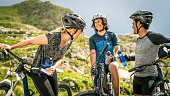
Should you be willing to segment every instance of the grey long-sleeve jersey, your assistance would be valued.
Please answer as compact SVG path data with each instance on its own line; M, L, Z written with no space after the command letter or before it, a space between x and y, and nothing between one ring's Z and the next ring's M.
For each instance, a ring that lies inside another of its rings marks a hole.
M168 38L162 35L163 34L156 33L149 31L144 37L140 38L139 37L136 44L135 53L135 67L141 66L142 65L151 63L154 60L156 60L158 51L161 44L168 43L170 43L170 38ZM141 72L137 72L136 71L135 76L140 77L156 76L158 76L158 74L157 69L155 65L151 65L153 66L148 66Z

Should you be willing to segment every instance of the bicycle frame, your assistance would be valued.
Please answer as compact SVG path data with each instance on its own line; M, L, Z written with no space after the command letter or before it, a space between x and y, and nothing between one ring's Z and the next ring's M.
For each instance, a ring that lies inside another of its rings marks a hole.
M161 86L161 83L162 85L165 81L163 80L168 80L170 79L165 79L161 66L160 66L158 62L157 64L154 64L157 66L158 74L157 80L154 81L152 94L154 94L156 91L157 89L158 91L162 90L160 86ZM164 86L164 85L163 84L163 86Z
M105 90L103 89L105 88L107 92L108 90L107 94L109 95L113 95L111 90L112 88L112 84L109 82L108 83L107 75L104 70L104 63L98 63L100 64L96 66L99 66L99 77L98 81L100 82L97 82L97 87L99 87L99 90L98 88L95 90L99 91L100 96L102 96ZM111 81L111 77L109 78L110 80L109 81ZM103 85L106 84L105 86ZM110 74L109 73L109 75L110 75ZM106 76L106 77L105 78L105 76Z
M166 79L164 75L161 67L159 62L161 62L167 65L165 62L159 59L155 60L149 64L144 64L146 65L139 66L135 68L130 69L129 72L136 71L134 73L133 72L131 76L135 73L136 72L138 72L142 71L144 66L147 66L156 65L158 73L158 77L157 75L156 80L154 80L154 82L151 87L152 90L153 88L152 95L154 94L157 94L157 92L160 93L158 92L163 92L163 94L165 93L165 94L170 94L169 91L170 91L169 89L167 91L164 84L165 83L170 83L169 79ZM169 88L170 88L169 84L168 86L167 84L168 88ZM169 93L166 93L164 92L168 92ZM165 60L167 58L166 56Z
M99 63L98 67L99 65L99 80L98 78L99 83L98 81L98 86L96 87L99 87L99 92L100 96L102 96L103 85L104 71L104 63Z
M41 68L34 66L31 63L27 62L27 60L21 58L9 50L4 49L4 52L6 56L7 54L8 58L10 58L9 54L7 53L9 53L21 62L17 68L16 68L15 72L12 72L11 70L7 72L7 74L4 79L4 80L0 82L0 84L5 85L3 84L7 85L5 87L3 86L1 87L2 89L0 91L3 90L4 92L4 89L3 88L7 88L7 90L5 89L6 92L5 93L6 95L4 96L11 96L13 92L13 91L17 85L20 80L22 79L24 91L24 96L31 96L35 93L30 89L28 87L27 76L29 76L33 73L41 74L41 70L40 70ZM58 88L64 89L66 92L67 90L68 96L72 96L72 94L71 90L69 86L63 83L60 83L58 86ZM15 75L16 79L15 83L13 82L11 81L13 80L7 79L10 75L11 77L11 75ZM31 67L30 69L29 67L27 71L27 66L26 68L25 64Z

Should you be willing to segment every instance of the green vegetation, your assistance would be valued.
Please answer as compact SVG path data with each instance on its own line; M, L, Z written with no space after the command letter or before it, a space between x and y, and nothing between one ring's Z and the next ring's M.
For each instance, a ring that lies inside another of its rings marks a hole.
M12 22L10 21L17 22L18 22L35 26L36 27L43 30L47 30L49 31L53 30L57 27L62 26L61 18L67 13L71 13L72 11L66 8L65 8L51 4L49 1L43 2L39 0L27 0L21 3L10 6L0 6L0 21L3 20L7 20L9 21L3 24L1 22L0 25L6 27L10 25L8 24Z

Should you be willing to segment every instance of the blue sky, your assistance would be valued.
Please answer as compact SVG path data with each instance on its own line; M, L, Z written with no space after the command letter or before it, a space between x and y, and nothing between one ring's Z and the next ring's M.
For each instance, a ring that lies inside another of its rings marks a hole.
M170 0L40 0L43 1L50 1L52 4L60 6L71 9L73 11L80 14L86 21L88 25L88 26L85 30L85 34L86 36L90 36L94 34L95 33L91 26L92 21L91 23L92 16L96 13L102 13L106 15L107 16L109 27L110 25L109 31L110 31L121 34L129 34L133 32L132 27L132 21L129 17L131 14L138 10L147 10L152 12L154 17L153 16L153 21L151 25L150 30L156 32L161 33L166 36L169 37L170 37L170 8L169 3L170 5ZM0 0L0 6L6 6L22 2L23 0Z

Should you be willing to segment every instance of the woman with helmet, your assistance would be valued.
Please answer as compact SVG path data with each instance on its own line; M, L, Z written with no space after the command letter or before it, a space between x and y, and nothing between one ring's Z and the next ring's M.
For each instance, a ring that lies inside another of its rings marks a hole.
M1 43L0 45L1 49L6 48L4 49L9 49L11 50L20 47L32 44L36 44L40 45L38 49L34 59L33 64L38 67L42 67L47 59L52 58L52 59L54 63L50 68L46 68L45 70L41 70L46 73L47 73L47 75L35 73L32 73L30 76L32 79L36 87L40 94L40 96L58 96L58 88L57 74L55 69L60 65L62 60L64 57L65 53L68 49L72 43L72 41L77 39L78 37L83 31L86 25L86 23L83 18L79 15L74 13L68 13L70 14L66 14L62 19L64 26L63 28L59 28L53 32L38 36L32 39L23 41L19 43L12 46L11 46L4 44Z
M159 33L151 32L153 31L148 31L150 25L152 21L153 15L151 12L144 10L138 10L129 17L134 20L133 21L132 25L133 23L132 29L133 27L134 34L138 34L139 36L136 43L135 54L135 56L125 56L125 58L129 61L135 60L135 67L137 67L145 64L149 64L154 60L156 60L157 56L158 55L160 59L168 54L166 50L159 50L160 46L160 45L165 43L169 43L169 45L167 44L165 46L170 48L170 42L170 38L168 38ZM151 93L153 90L153 88L151 87L156 76L158 76L158 71L157 73L156 65L151 65L153 66L148 66L143 70L140 72L136 72L134 77L133 84L133 89L135 96L147 95L151 95ZM158 51L158 49L160 54L157 54Z
M118 69L119 65L118 63L110 58L106 59L105 56L107 51L109 51L113 54L114 52L116 56L117 53L119 48L119 45L118 40L116 36L113 32L107 31L108 29L107 21L106 16L101 13L98 13L94 15L92 21L92 28L94 28L95 32L96 33L92 36L91 36L89 40L90 44L90 57L92 69L95 64L96 60L96 59L102 51L107 43L109 43L109 45L104 55L102 55L99 61L99 63L105 63L105 72L108 73L110 71L112 75L112 83L114 88L114 92L115 96L119 96L120 94L120 81ZM97 84L97 79L99 78L99 74L97 74L94 79L94 88Z

